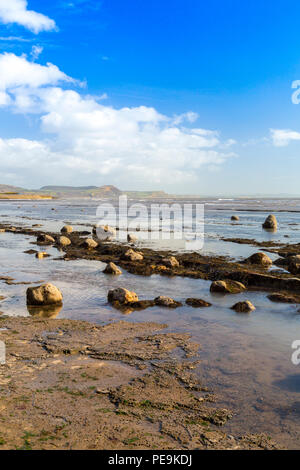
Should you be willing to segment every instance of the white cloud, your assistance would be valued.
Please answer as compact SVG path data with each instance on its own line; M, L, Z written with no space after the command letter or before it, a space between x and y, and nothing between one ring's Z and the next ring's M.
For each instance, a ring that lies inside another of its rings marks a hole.
M41 46L34 45L32 48L31 54L30 54L32 58L33 61L36 61L42 53L43 51L43 47Z
M0 145L0 171L5 174L22 173L23 184L27 186L29 181L37 181L78 184L85 182L96 182L104 179L122 187L137 187L162 186L197 182L197 174L202 167L213 168L221 165L235 154L224 151L228 142L222 142L217 132L196 127L190 128L179 124L185 120L191 124L198 116L190 111L174 124L174 119L160 113L154 108L143 106L117 109L104 104L92 96L84 96L76 91L59 87L59 83L76 82L50 63L44 66L28 61L25 56L18 57L13 54L0 55L0 104L8 106L15 112L40 113L41 130L48 138L41 142L22 139L1 140Z
M44 15L31 10L27 9L28 4L26 0L0 0L0 21L5 24L16 23L23 26L31 31L36 34L42 31L48 31L55 30L56 26L55 21Z
M290 141L300 140L300 133L292 130L286 129L270 129L271 137L273 145L277 147L281 147L289 145Z

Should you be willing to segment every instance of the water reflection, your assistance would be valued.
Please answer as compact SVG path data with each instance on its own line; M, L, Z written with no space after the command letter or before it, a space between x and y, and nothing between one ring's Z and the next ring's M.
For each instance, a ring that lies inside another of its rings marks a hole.
M60 305L42 306L44 307L38 306L28 306L27 304L27 309L30 315L35 317L46 318L56 318L60 312L62 310L63 306L61 303Z

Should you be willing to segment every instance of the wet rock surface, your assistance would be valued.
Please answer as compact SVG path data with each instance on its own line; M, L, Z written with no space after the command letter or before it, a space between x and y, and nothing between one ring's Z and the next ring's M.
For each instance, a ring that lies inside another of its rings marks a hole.
M245 300L247 301L242 301L237 303L230 308L238 313L250 313L250 312L255 310L255 308L253 304L249 301Z
M226 434L221 428L232 416L232 411L215 406L216 397L211 393L194 372L198 363L198 345L190 341L189 335L163 332L166 326L153 323L134 323L119 322L102 326L78 321L35 318L0 318L0 339L7 343L7 364L0 367L1 413L0 427L1 449L154 449L274 449L277 445L266 435L253 435L235 436ZM177 350L181 350L182 359L178 360Z
M237 294L242 292L246 290L246 289L245 285L237 281L227 280L221 280L219 281L214 281L211 285L210 290L212 293L231 294Z

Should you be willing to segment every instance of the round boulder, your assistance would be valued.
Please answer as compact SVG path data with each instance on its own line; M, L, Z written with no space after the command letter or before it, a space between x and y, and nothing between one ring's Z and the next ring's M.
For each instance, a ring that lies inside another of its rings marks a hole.
M62 236L61 235L58 239L57 244L63 247L65 247L71 245L71 241L68 237Z
M64 234L69 234L73 232L73 227L69 225L64 226L61 230L61 233Z
M277 220L275 216L273 215L269 215L266 219L262 226L263 226L264 229L271 230L277 230Z
M212 282L210 289L212 293L235 294L240 293L246 290L246 287L241 283L237 281L228 280L224 281L220 280L222 281L216 281Z
M253 304L249 301L241 301L243 302L239 302L232 306L231 309L236 311L238 313L250 313L250 312L255 310L255 308Z
M112 303L116 302L120 304L128 304L132 302L136 302L139 300L137 294L128 290L124 288L115 288L117 289L113 289L108 292L108 300L111 304Z
M240 220L239 216L235 215L234 214L231 218L232 221L239 221Z
M37 287L29 287L26 294L27 300L27 305L35 306L39 306L56 305L62 304L63 297L61 291L57 287L50 283L47 283Z
M81 247L89 249L95 249L98 245L98 243L92 239L88 238L89 239L85 239L81 245Z
M253 264L263 266L268 266L272 265L272 260L265 254L261 252L257 252L259 253L255 253L245 260L245 262L249 264Z

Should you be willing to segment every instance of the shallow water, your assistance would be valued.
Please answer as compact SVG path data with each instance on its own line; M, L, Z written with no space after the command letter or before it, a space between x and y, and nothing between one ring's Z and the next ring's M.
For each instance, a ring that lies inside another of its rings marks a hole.
M67 262L53 259L61 256L56 248L46 248L52 257L39 260L23 251L37 247L31 244L32 238L17 234L0 233L1 276L11 276L17 282L29 282L37 285L41 280L52 282L60 288L65 296L62 310L55 313L58 318L81 319L101 323L125 318L129 321L154 321L167 323L171 330L188 332L202 345L200 374L219 396L219 403L234 410L235 415L226 428L235 433L256 432L267 432L289 448L300 448L300 428L299 419L300 407L300 383L299 366L294 366L291 361L293 340L300 339L300 316L297 305L274 304L261 292L247 292L247 297L256 307L256 311L248 315L238 315L229 308L239 300L245 299L245 294L230 296L211 295L209 291L210 282L198 279L160 277L156 275L149 277L140 277L124 272L122 276L115 278L102 274L105 264L97 261L79 260ZM205 213L206 240L203 252L223 253L238 258L258 251L255 247L219 241L217 236L251 238L266 240L273 236L277 240L292 242L297 240L297 226L289 223L300 224L300 213L278 212L279 230L275 235L261 231L261 224L270 211L274 212L275 202L270 202L269 211L256 213L241 212L239 225L232 225L230 219L233 212L233 201L225 201L230 205L228 210L219 210L215 207ZM59 230L64 222L79 222L87 226L95 223L96 202L63 201L34 203L0 202L1 221L31 226L36 223L42 223L47 230ZM196 309L186 306L173 310L156 307L125 316L106 303L107 290L116 286L123 286L138 293L141 299L150 299L163 294L182 301L189 297L199 297L211 302L213 306L206 309ZM29 315L25 303L26 284L8 285L2 282L0 286L0 294L7 297L0 305L2 313L12 315ZM77 225L79 229L84 230L84 225ZM287 234L291 239L282 239Z

